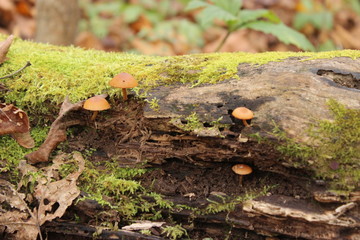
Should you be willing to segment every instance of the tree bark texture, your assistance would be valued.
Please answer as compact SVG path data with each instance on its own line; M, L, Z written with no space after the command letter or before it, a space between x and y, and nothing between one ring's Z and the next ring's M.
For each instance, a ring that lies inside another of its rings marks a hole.
M37 0L36 3L36 25L37 23L35 40L38 42L48 43L58 45L70 45L74 42L76 35L78 27L78 23L80 15L80 10L78 0Z

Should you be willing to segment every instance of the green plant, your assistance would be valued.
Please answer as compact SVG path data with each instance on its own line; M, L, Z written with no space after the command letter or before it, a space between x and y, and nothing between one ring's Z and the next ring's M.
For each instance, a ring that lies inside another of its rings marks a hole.
M214 0L210 3L204 0L203 1L197 0L193 0L187 6L186 10L190 10L202 8L202 12L199 14L198 18L201 25L206 28L216 19L222 20L225 24L227 31L227 33L217 48L216 51L220 50L223 45L232 32L241 29L247 28L271 34L278 38L281 41L287 44L293 44L304 50L314 51L314 46L307 40L305 36L282 23L273 11L263 9L255 10L242 10L242 0Z
M166 235L166 237L167 237L173 240L179 239L183 237L184 236L188 236L186 229L184 228L180 225L176 225L174 226L167 226L162 229L162 233Z
M333 29L334 21L334 14L335 14L334 10L329 9L325 5L320 2L316 2L311 0L301 0L298 4L297 10L298 10L294 18L293 23L293 27L298 30L302 30L303 29L307 32L312 29L313 31L316 29L323 33L327 34ZM315 47L317 51L327 51L334 50L337 48L331 39L327 38L324 38L325 40Z
M216 195L220 201L216 201L208 199L206 200L210 203L205 207L207 208L199 210L199 214L215 214L221 212L225 212L229 213L232 212L235 208L237 204L241 204L245 201L253 199L257 197L266 195L269 191L271 189L275 187L276 187L276 185L272 185L270 186L266 185L261 189L257 189L247 190L244 194L234 197L224 196L220 195Z
M145 101L149 103L150 107L153 111L159 111L160 109L159 103L159 99L158 99L155 97L150 100L146 99Z

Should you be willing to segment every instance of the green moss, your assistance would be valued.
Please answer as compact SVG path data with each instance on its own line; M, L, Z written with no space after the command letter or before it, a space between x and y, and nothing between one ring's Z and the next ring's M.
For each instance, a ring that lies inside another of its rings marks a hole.
M281 52L269 52L256 54L239 52L235 53L221 53L199 54L169 57L161 57L140 55L124 53L109 53L93 50L84 50L79 48L54 46L15 39L8 54L9 59L0 68L0 76L4 76L22 67L28 60L33 64L21 73L11 78L4 79L3 83L13 91L3 94L6 101L14 103L19 107L35 113L48 113L54 104L60 104L67 95L74 102L85 99L95 94L108 93L112 96L120 94L118 89L113 89L108 86L108 81L119 72L128 72L135 76L140 84L138 94L160 85L165 85L175 83L186 83L194 86L206 83L215 83L226 79L237 78L237 68L240 63L263 64L273 61L280 61L289 57L307 56L311 59L336 57L341 56L355 58L360 57L360 51L351 50L315 53ZM0 41L7 36L1 35Z
M35 148L31 149L27 149L22 147L13 139L9 135L1 136L0 137L0 172L10 172L16 181L17 179L17 167L19 164L20 160L24 159L25 155L35 150L45 139L47 135L49 128L47 127L36 127L31 130L31 134L36 144Z
M311 140L307 145L294 142L293 140L286 137L282 132L275 129L275 135L279 137L285 143L278 147L278 150L290 158L294 166L306 167L312 169L317 178L324 179L328 181L332 189L337 190L351 191L360 188L360 110L354 109L348 109L334 100L329 100L328 105L333 117L333 121L325 120L321 120L314 123L308 131Z
M203 215L210 214L215 214L220 212L224 212L229 213L235 210L236 205L244 203L244 202L261 196L265 196L269 191L271 189L275 187L276 187L276 185L272 185L272 186L265 185L262 189L256 189L246 190L244 194L234 197L218 195L217 194L218 200L216 201L208 199L209 204L203 209L197 210L197 214Z

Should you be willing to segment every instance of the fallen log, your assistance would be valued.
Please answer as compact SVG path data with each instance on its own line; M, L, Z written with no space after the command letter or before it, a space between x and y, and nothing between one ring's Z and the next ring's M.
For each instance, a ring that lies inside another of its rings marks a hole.
M360 63L358 51L342 51L326 53L270 53L253 55L243 53L194 55L164 58L102 53L16 41L13 47L33 63L33 67L25 70L21 78L3 81L10 90L5 97L9 101L17 101L20 108L29 109L29 119L58 111L57 105L67 96L74 102L81 101L92 95L108 92L114 108L110 110L86 131L79 131L78 137L67 139L73 150L84 151L90 148L96 149L98 157L104 160L113 159L118 161L120 166L143 163L159 167L170 161L177 161L210 169L221 164L231 165L240 162L252 165L255 174L273 173L283 176L284 182L297 181L314 198L277 195L262 199L256 199L238 206L239 211L228 214L235 228L249 229L264 235L281 235L311 239L355 239L359 237L359 223L358 194L360 187L356 180L359 156L350 155L351 164L340 162L336 156L329 155L319 156L329 160L331 177L323 179L315 179L319 159L302 159L298 156L287 157L277 147L290 138L295 148L304 143L316 148L328 138L312 140L307 129L319 120L328 120L328 124L338 121L327 104L330 99L353 111L351 116L357 116L360 106ZM128 102L119 101L116 90L110 90L107 84L113 75L124 71L134 74L140 85ZM251 127L245 127L240 120L233 118L231 114L237 106L244 106L252 110L255 116L251 121ZM330 188L326 181L331 179L348 181L349 176L354 177L348 184L347 194L326 194ZM11 57L13 62L5 62L0 69L0 75L6 75L25 61ZM358 151L358 139L354 138L349 146L338 148L348 153ZM214 222L228 223L229 219L222 218L222 214L216 214ZM273 132L276 127L288 138L279 139ZM351 125L355 134L359 131L358 121ZM202 198L207 197L211 190L205 188ZM28 52L35 47L43 54ZM347 172L348 176L340 175L343 166ZM318 207L312 207L308 204L317 200ZM343 115L341 120L346 121L350 115ZM336 209L346 211L337 216ZM198 216L206 222L209 216ZM289 206L285 202L292 202L297 206ZM345 204L357 204L348 209ZM340 138L337 132L332 140ZM71 116L76 119L76 113L72 112ZM137 97L146 95L145 100ZM51 76L47 81L43 76ZM328 215L323 209L333 213ZM274 58L264 60L270 55Z

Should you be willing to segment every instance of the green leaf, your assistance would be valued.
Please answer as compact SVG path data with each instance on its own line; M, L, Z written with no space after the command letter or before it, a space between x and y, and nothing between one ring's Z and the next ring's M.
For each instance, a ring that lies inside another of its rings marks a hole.
M234 15L237 15L239 12L242 6L242 0L213 0L214 4L220 8L221 8L226 11Z
M235 16L228 12L216 6L210 6L208 7L207 7L198 15L200 23L203 27L207 27L216 19L222 20L226 22L226 23L237 20L236 16Z
M195 0L190 2L188 2L190 3L186 6L185 11L188 11L204 7L212 6L212 5L203 1Z
M302 29L306 24L310 24L314 26L315 28L320 29L328 29L326 30L332 29L333 25L333 15L331 12L325 11L324 12L312 13L299 13L295 15L293 23L294 28L298 29Z
M122 13L124 18L124 21L127 23L131 23L137 20L141 14L145 12L144 8L138 5L127 5L122 9Z
M186 8L186 10L190 10L195 9L202 7L204 8L202 12L198 15L198 22L199 20L201 26L205 28L209 26L216 19L222 20L226 22L228 24L238 20L237 19L236 15L235 15L223 8L224 7L223 5L219 6L206 3L207 2L200 1L194 0L196 1L191 1ZM236 0L232 0L230 1L234 1ZM235 5L238 6L240 5Z
M282 42L286 44L292 44L300 48L301 49L308 51L315 51L314 47L311 43L304 35L289 27L282 23L277 23L277 24L269 22L262 21L259 21L255 22L251 22L243 26L246 28L248 28L266 33L274 35L276 37Z
M238 14L238 18L241 22L241 24L242 24L257 20L260 18L265 18L271 22L277 23L281 22L281 21L277 15L272 11L264 9L260 9L258 10L243 10Z

